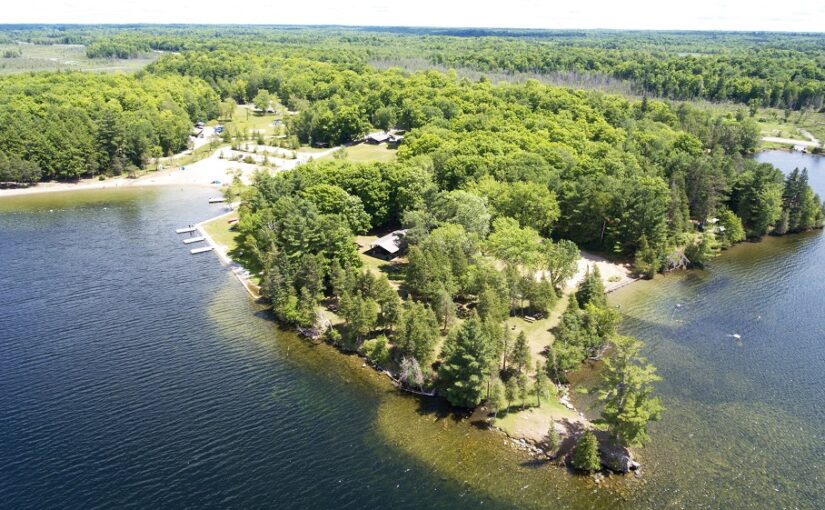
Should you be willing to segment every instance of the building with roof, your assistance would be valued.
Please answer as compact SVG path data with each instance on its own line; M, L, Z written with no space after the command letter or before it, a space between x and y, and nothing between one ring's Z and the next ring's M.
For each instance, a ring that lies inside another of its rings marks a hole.
M406 234L406 229L394 231L378 239L372 243L366 253L381 259L390 260L398 255L401 251L403 247Z

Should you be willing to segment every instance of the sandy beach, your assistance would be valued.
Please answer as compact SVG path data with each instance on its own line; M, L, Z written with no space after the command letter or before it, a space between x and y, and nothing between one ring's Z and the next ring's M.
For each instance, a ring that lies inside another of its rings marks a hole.
M631 274L629 265L609 261L603 257L583 251L577 262L577 272L575 276L566 282L568 292L573 291L584 278L588 270L598 267L600 275L605 287L605 292L611 292L637 280Z
M256 169L264 168L270 171L278 171L291 169L300 164L323 157L335 151L338 147L316 153L296 153L296 158L291 159L291 152L276 147L247 144L243 147L249 151L235 151L227 147L218 148L206 158L188 165L180 166L173 163L183 155L174 156L160 161L171 166L164 170L148 172L136 178L128 178L124 176L108 178L102 181L95 178L85 179L75 182L43 182L27 188L0 189L0 197L15 196L39 193L149 186L201 186L218 188L232 180L232 172L237 170L241 172L242 181L249 184ZM251 157L257 164L246 163L233 160L239 157ZM265 158L269 161L270 167L260 167Z

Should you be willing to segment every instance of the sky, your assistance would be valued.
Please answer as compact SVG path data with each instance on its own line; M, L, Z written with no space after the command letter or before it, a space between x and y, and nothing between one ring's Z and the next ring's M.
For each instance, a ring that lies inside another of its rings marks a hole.
M7 2L0 12L0 23L155 23L364 25L446 27L468 27L620 29L685 30L787 31L825 32L825 0L684 0L677 2L661 0L404 0L245 0L238 2L221 0L26 0Z

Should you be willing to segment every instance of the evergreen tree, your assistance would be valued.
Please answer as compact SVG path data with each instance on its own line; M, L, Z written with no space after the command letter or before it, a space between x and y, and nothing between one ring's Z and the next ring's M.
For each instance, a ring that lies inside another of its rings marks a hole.
M431 309L423 303L407 300L402 306L398 323L398 328L395 334L395 343L402 356L413 357L427 368L432 362L435 354L434 350L439 338L437 318Z
M518 391L519 398L521 402L521 409L523 410L526 406L530 391L529 379L526 373L521 373L516 376L517 381Z
M477 406L482 399L489 367L495 351L493 341L477 316L473 316L459 327L452 330L444 346L444 361L439 370L439 377L446 388L446 397L453 406L471 408Z
M378 305L373 299L362 297L358 292L351 295L347 294L342 297L339 312L341 316L345 319L348 333L355 347L359 347L364 337L370 333L377 323L378 313Z
M551 453L555 451L560 447L561 443L561 438L557 430L554 422L551 422L545 441L547 446L547 450Z
M639 240L639 246L636 252L634 260L634 266L637 272L647 278L653 278L656 273L660 270L662 265L661 258L650 245L646 236L644 234Z
M535 377L534 389L537 400L537 406L541 408L541 399L549 394L549 383L545 367L541 362L536 362Z
M601 464L598 452L598 442L595 435L592 431L588 430L581 434L576 443L576 446L572 461L575 468L580 471L591 472L597 471L601 468Z
M479 296L477 310L479 317L483 320L488 320L499 323L505 320L509 314L509 299L500 292L489 286L485 286Z
M592 269L588 269L584 279L576 293L576 298L581 307L591 303L601 307L606 306L607 300L604 285L602 281L598 266L594 265Z
M505 403L505 391L504 386L500 380L497 378L492 382L489 401L488 402L490 407L494 409L494 417L497 417L499 411L501 410Z
M648 423L659 419L663 410L660 400L653 395L653 383L661 379L655 372L655 367L649 364L640 354L643 343L635 338L624 336L615 336L612 341L614 348L611 356L605 360L601 384L598 390L598 397L603 403L602 418L607 424L611 433L618 441L627 446L640 446L648 440L647 429Z
M512 406L512 402L518 398L519 389L516 377L510 377L505 383L505 396L507 400L508 408L508 413Z
M527 341L526 336L523 331L520 331L513 346L513 349L511 355L511 362L516 365L519 373L522 373L531 363L531 355L528 342Z
M455 305L450 294L442 287L436 294L435 299L433 303L436 315L439 320L442 324L442 330L447 331L448 327L455 317Z

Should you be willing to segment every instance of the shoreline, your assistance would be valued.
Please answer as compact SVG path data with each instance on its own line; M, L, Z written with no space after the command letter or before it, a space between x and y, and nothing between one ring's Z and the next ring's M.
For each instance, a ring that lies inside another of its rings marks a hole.
M159 182L154 179L149 179L150 175L145 175L135 179L123 177L109 178L103 181L96 179L83 179L77 182L67 182L49 181L25 188L18 188L0 189L0 198L63 192L131 188L165 186L185 186L211 188L218 189L218 185L205 183L172 181L164 182ZM155 176L156 172L153 172L151 176Z
M225 146L219 146L207 156L190 164L170 166L162 170L145 171L135 179L124 176L110 177L103 180L96 178L86 178L73 182L47 181L23 188L0 189L0 198L54 192L124 188L147 186L183 186L206 187L218 189L222 186L230 183L237 171L242 182L249 184L255 171L260 170L274 172L291 169L316 158L321 158L339 150L341 146L334 147L322 152L315 153L297 152L296 159L286 159L286 150L275 147L247 144L248 150L233 150ZM169 157L167 161L174 161L179 158L186 157L186 152ZM246 157L252 158L252 163L237 160ZM263 166L265 157L269 160L270 166Z
M225 246L216 242L207 231L204 227L205 224L215 220L227 217L237 213L236 209L232 208L230 210L219 215L202 221L194 225L198 231L205 239L208 245L212 247L222 265L227 266L242 285L252 299L256 302L261 299L260 288L249 280L250 272L238 262L230 257Z

